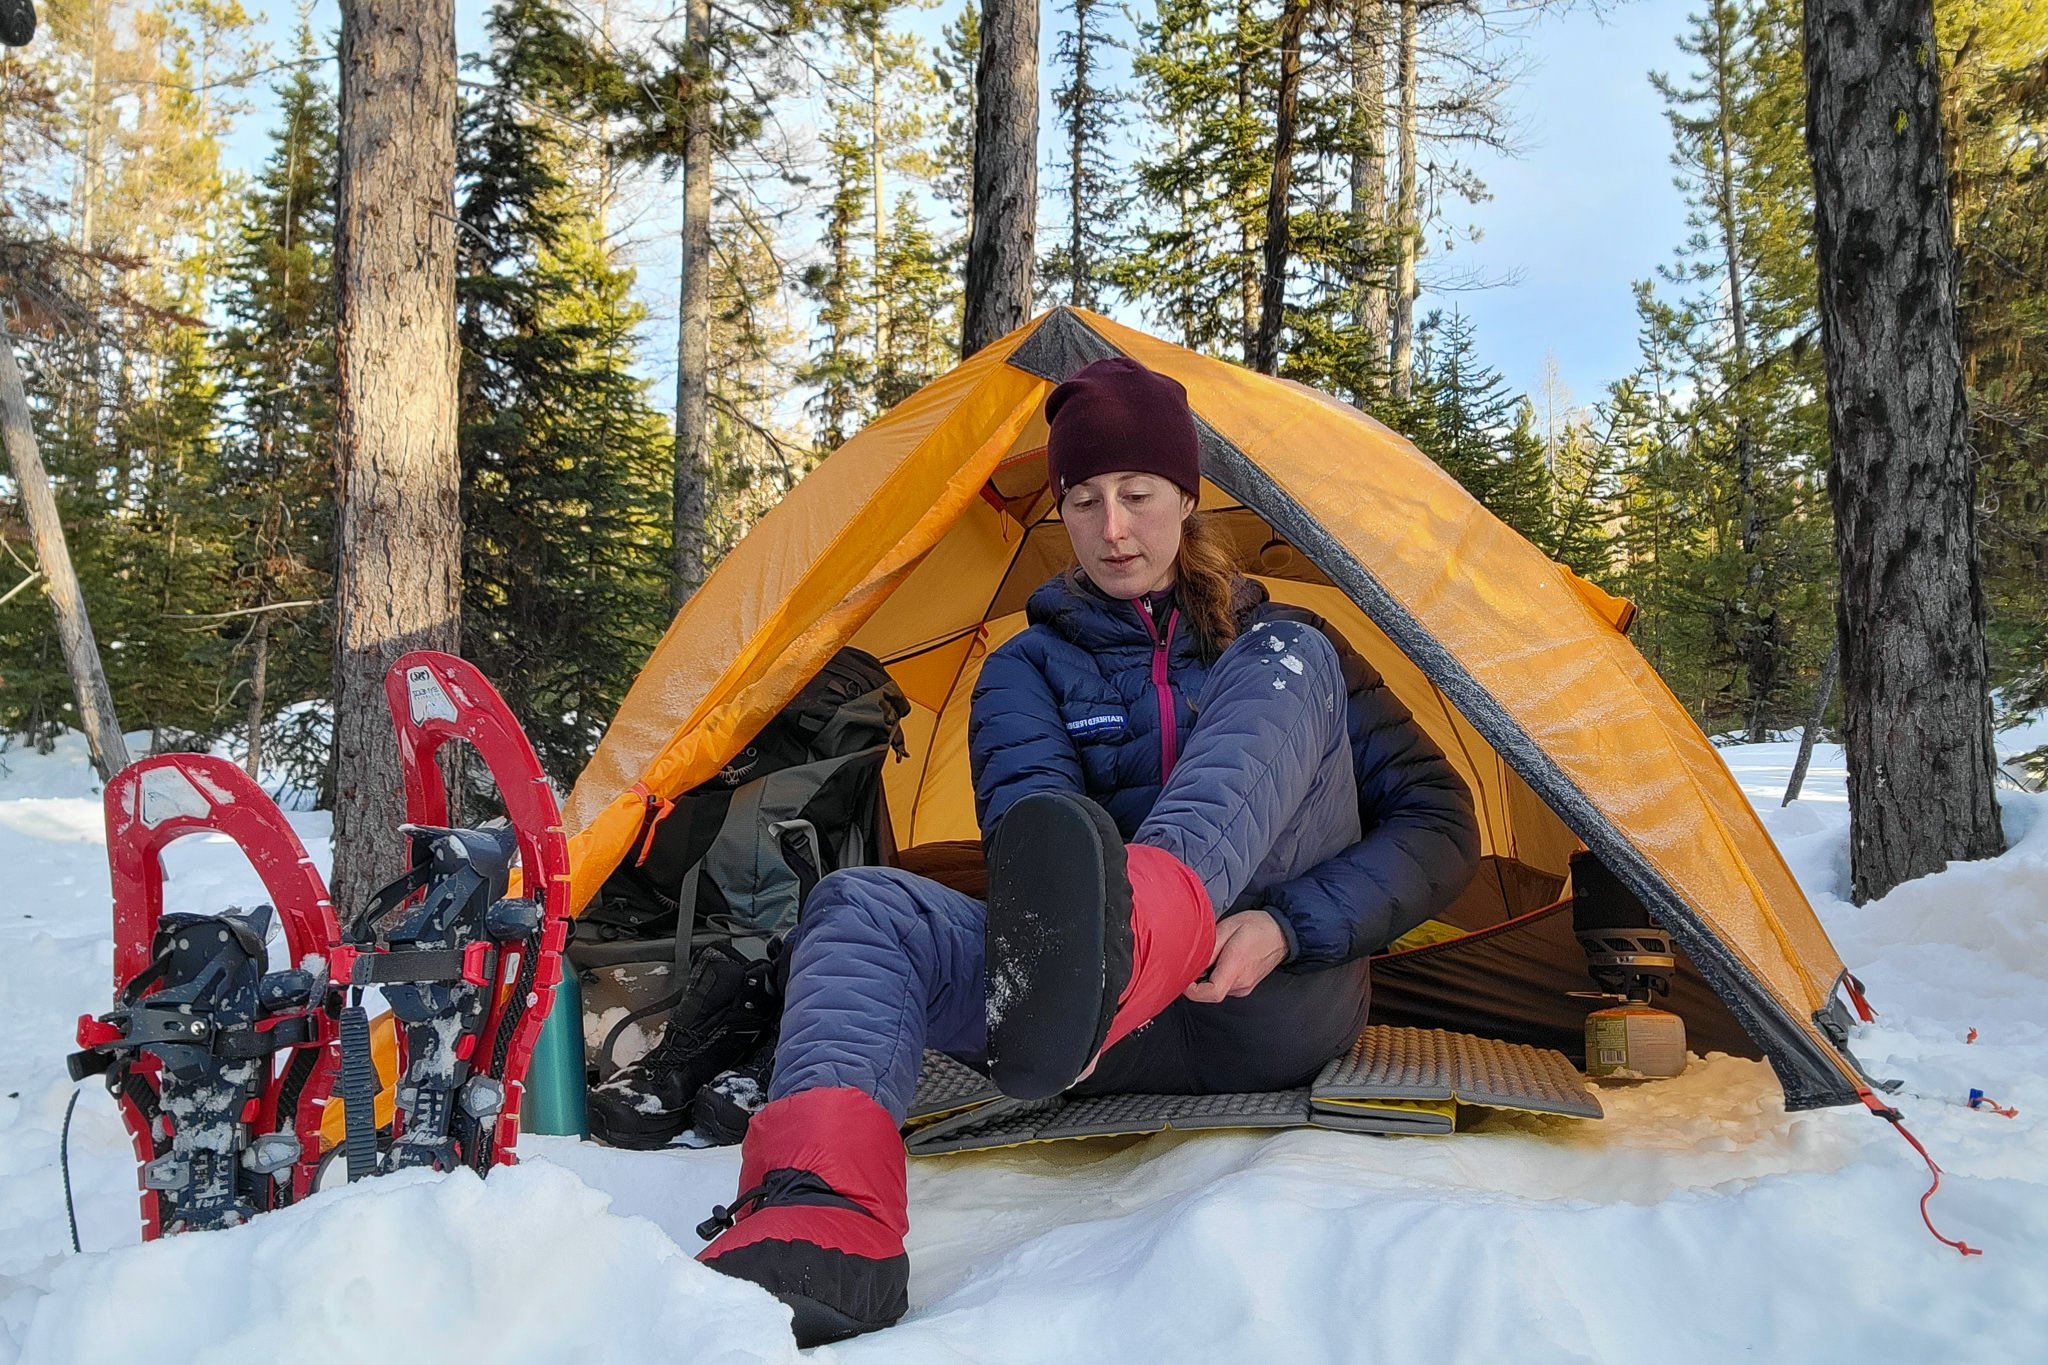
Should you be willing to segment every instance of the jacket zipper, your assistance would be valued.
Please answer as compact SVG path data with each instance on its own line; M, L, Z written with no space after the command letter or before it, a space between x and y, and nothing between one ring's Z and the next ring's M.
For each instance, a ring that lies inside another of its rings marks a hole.
M1134 604L1154 643L1152 679L1159 706L1162 785L1177 762L1177 721L1168 669L1168 654L1170 642L1179 614L1177 608L1171 612L1163 636L1143 598L1134 600Z

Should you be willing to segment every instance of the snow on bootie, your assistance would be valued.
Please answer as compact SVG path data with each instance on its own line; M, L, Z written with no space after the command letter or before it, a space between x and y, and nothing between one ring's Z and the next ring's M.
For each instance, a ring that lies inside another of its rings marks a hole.
M988 1055L991 1079L1006 1096L1030 1101L1055 1096L1084 1076L1105 1049L1156 1016L1208 967L1215 950L1215 918L1206 888L1190 869L1164 850L1141 844L1126 845L1109 814L1084 796L1047 792L1021 798L1005 813L991 841L986 932Z
M698 1227L699 1236L715 1238L697 1260L722 1273L760 1285L793 1309L796 1344L806 1348L889 1326L907 1311L908 1260L903 1240L908 1228L906 1159L898 1125L874 1099L851 1086L806 1090L770 1103L752 1118L743 1144L739 1196Z

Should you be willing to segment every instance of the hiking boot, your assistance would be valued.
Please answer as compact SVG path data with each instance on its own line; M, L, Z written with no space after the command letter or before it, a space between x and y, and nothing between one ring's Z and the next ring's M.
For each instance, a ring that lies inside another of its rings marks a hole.
M589 1094L587 1108L591 1137L609 1146L639 1150L659 1149L690 1126L691 1101L705 1084L749 1055L773 1031L781 1008L771 983L772 963L749 961L721 943L704 949L693 968L683 996L667 1018L661 1038L648 1053L623 1068Z
M712 1270L762 1286L792 1309L796 1345L806 1348L889 1326L907 1311L908 1262L903 1240L908 1228L906 1158L898 1125L874 1099L851 1086L806 1090L768 1104L753 1119L745 1138L738 1197L698 1227L699 1236L716 1239L697 1258Z
M1063 792L1041 792L1021 798L1004 814L991 841L986 929L988 1056L991 1080L1009 1098L1038 1101L1061 1093L1089 1072L1103 1051L1158 1015L1208 967L1215 951L1215 918L1206 887L1192 871L1166 851L1143 844L1126 845L1109 814L1087 798Z
M714 1146L727 1146L741 1143L754 1116L765 1106L774 1063L775 1043L769 1038L735 1068L724 1072L699 1090L691 1106L690 1127L697 1137Z

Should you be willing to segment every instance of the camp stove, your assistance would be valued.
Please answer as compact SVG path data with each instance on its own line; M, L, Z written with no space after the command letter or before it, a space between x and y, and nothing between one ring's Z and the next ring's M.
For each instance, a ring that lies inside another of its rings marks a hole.
M1600 1079L1643 1079L1676 1076L1685 1069L1686 1053L1684 1020L1675 1014L1652 1006L1651 999L1669 995L1678 960L1667 932L1652 924L1642 903L1589 853L1578 853L1571 860L1574 932L1585 954L1596 991L1572 993L1575 997L1616 1001L1614 1006L1589 1013L1585 1027L1586 1075Z

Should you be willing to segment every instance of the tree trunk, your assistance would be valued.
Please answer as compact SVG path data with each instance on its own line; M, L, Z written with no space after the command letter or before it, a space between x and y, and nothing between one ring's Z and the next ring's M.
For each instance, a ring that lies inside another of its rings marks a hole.
M885 359L892 351L887 293L884 287L886 246L884 141L882 124L883 74L881 51L881 22L878 18L870 35L869 145L871 188L871 279L875 286L872 291L872 353L878 375L885 367Z
M971 233L966 268L961 355L965 358L1023 323L1030 315L1035 234L1038 105L1038 5L1028 0L983 0L981 49L977 73Z
M1837 640L1826 657L1816 688L1808 719L1803 731L1797 756L1781 806L1787 806L1799 796L1821 726L1838 677L1840 657L1840 646Z
M1732 407L1731 417L1737 477L1739 542L1743 566L1743 590L1736 609L1736 639L1749 697L1745 742L1764 743L1768 704L1778 684L1779 660L1774 616L1763 604L1763 562L1760 550L1761 521L1754 435L1746 412L1750 359L1747 331L1747 289L1737 213L1732 116L1736 93L1730 80L1736 56L1731 14L1717 10L1716 52L1714 60L1716 135L1715 213L1724 255L1733 373L1724 390Z
M1396 257L1394 273L1389 363L1391 396L1398 402L1406 402L1411 390L1413 361L1414 305L1417 294L1417 260L1419 249L1419 208L1417 200L1417 132L1418 94L1417 35L1419 0L1399 0L1397 75L1398 94L1398 183L1394 224Z
M80 587L73 568L55 497L35 440L21 375L4 321L0 319L0 435L4 440L10 470L20 492L34 550L46 583L78 711L94 764L103 780L110 778L130 763Z
M259 778L262 755L262 733L266 704L270 617L269 611L259 611L252 628L251 639L253 654L250 678L250 698L247 712L248 742L245 768L252 781Z
M1255 184L1248 176L1245 184L1232 184L1231 212L1236 219L1238 235L1238 289L1241 358L1249 365L1254 357L1261 296L1259 273L1259 236L1250 216L1236 206L1237 193L1251 194ZM1250 130L1257 115L1252 92L1253 69L1261 54L1250 35L1256 18L1251 0L1236 0L1236 24L1231 34L1237 129ZM1250 158L1250 147L1246 148L1246 160Z
M1075 25L1073 79L1069 120L1069 205L1068 284L1069 302L1076 307L1094 309L1097 301L1094 295L1092 263L1088 257L1086 222L1091 206L1087 203L1088 177L1082 172L1088 153L1087 136L1095 91L1090 84L1092 48L1088 23L1095 0L1074 0Z
M713 163L709 0L687 0L685 35L685 90L684 198L679 296L678 361L673 484L673 534L675 555L671 597L678 610L702 582L709 568L707 491L711 476L708 434L712 171Z
M1386 230L1385 65L1385 0L1352 0L1350 81L1353 119L1361 121L1354 129L1350 158L1350 215L1354 230L1352 286L1358 297L1356 320L1367 355L1386 357L1390 346L1387 273L1374 265Z
M339 189L336 237L338 399L336 425L335 717L334 902L344 917L358 911L373 890L405 865L397 746L383 694L383 674L399 655L414 648L458 649L460 537L453 191L456 70L452 0L343 0L340 56Z
M1941 136L1938 63L1930 0L1805 0L1807 135L1816 188L1816 247L1832 459L1829 476L1841 586L1838 602L1851 825L1852 894L1859 904L1954 860L1995 856L2004 846L1997 808L1971 458L1956 330L1956 274Z
M1259 318L1251 360L1253 370L1270 375L1277 371L1285 307L1285 291L1290 251L1290 199L1301 71L1301 41L1308 10L1308 0L1285 0L1279 32L1280 60L1273 167L1268 189Z

